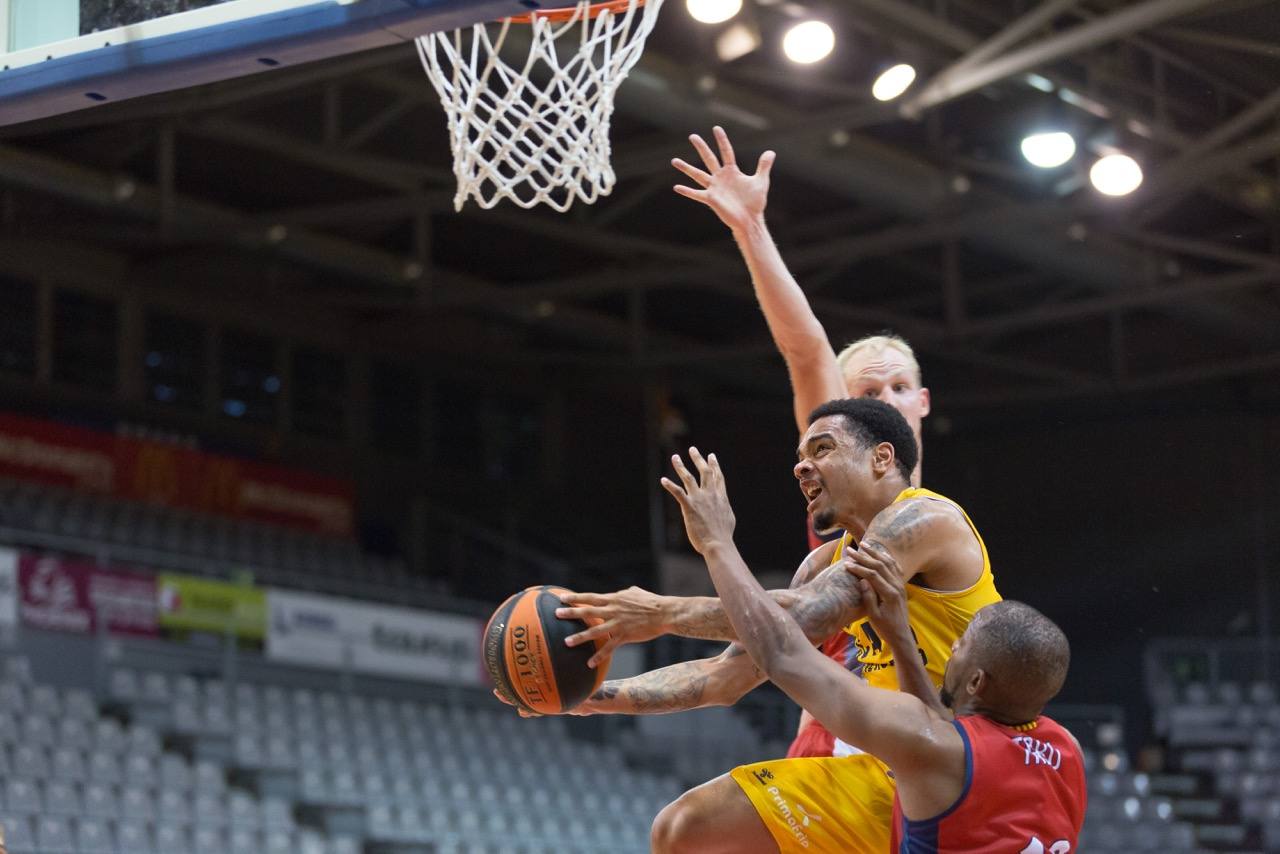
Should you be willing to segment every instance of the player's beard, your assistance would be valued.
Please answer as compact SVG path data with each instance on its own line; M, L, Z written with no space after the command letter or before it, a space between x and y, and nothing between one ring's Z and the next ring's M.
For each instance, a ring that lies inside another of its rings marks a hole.
M814 529L818 534L825 535L833 533L841 528L836 519L834 510L828 509L824 509L814 513L813 520Z

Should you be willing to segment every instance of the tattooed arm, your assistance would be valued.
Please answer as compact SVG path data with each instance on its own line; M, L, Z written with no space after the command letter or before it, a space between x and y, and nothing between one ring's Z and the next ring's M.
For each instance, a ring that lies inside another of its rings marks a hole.
M889 552L902 570L904 582L928 569L928 586L944 589L961 589L975 582L981 570L981 549L964 519L951 504L916 497L887 506L871 521L864 538ZM558 617L598 618L604 622L567 639L572 646L597 638L609 637L609 648L597 656L601 658L619 644L670 634L699 639L733 641L738 639L717 597L664 597L636 589L616 594L578 594L564 599L591 606L558 610ZM817 643L864 615L856 577L849 573L846 561L827 567L838 543L826 543L805 559L811 573L824 566L811 583L785 590L768 591L771 598L792 616L812 643Z
M717 657L679 663L629 678L605 681L597 692L573 710L573 714L662 714L712 706L731 705L766 680L739 643L732 643ZM807 584L829 563L832 546L824 545L809 555L796 571L791 582L791 590Z

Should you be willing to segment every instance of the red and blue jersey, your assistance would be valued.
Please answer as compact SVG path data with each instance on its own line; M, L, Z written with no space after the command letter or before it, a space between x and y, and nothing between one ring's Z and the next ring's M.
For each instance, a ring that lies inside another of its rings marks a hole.
M932 819L913 821L903 816L900 801L895 795L892 854L1068 854L1075 851L1087 803L1085 775L1079 748L1069 732L1048 717L1040 716L1033 724L1016 727L1005 726L980 715L967 715L952 722L964 742L966 766L964 788L953 806Z

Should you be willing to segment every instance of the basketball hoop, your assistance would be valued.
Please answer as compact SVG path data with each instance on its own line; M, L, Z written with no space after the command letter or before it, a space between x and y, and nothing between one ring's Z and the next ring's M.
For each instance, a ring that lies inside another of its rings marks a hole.
M588 204L611 192L617 179L610 162L609 130L616 90L640 57L664 0L616 0L594 3L584 1L569 7L539 11L450 33L436 33L415 39L422 63L445 108L458 187L453 204L460 211L469 197L486 210L507 199L526 209L542 203L564 213L576 198ZM531 41L527 58L517 68L499 56L513 25L529 25Z

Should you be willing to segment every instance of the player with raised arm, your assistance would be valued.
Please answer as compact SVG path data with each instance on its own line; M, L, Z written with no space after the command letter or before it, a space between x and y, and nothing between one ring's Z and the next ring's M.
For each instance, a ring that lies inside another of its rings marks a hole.
M794 471L813 517L825 529L843 528L848 533L835 544L838 559L809 583L771 594L793 615L811 641L817 642L842 626L856 638L861 672L872 685L897 690L900 679L894 656L864 615L856 567L859 555L844 546L854 541L879 544L903 578L915 581L905 589L919 654L928 672L922 686L902 685L927 695L935 692L952 645L979 607L999 600L984 544L964 512L947 498L909 485L915 462L915 443L905 418L893 408L876 400L838 400L817 409L800 444ZM755 774L764 766L791 790L806 792L807 804L847 818L827 831L838 850L881 854L887 847L894 786L884 764L868 755L806 758L744 766L693 790L665 809L655 823L655 834L673 844L697 850L701 840L742 839L741 851L770 843L769 826L790 816L778 804L753 799ZM609 681L580 709L581 713L656 713L731 702L765 677L737 647L722 662L686 662L628 679ZM601 605L565 609L561 616L603 617L606 623L576 637L604 630L619 641L631 642L669 633L716 640L734 640L734 632L718 599L666 597L638 591ZM741 668L746 672L732 681L722 674Z
M1000 602L981 608L955 643L937 700L875 689L856 680L811 646L802 629L757 583L733 543L734 518L716 455L705 459L692 447L689 455L699 474L691 474L678 456L672 459L680 484L663 477L662 485L680 504L690 542L703 555L728 618L747 653L772 681L842 738L883 760L896 778L891 843L880 852L971 854L1069 854L1076 845L1086 808L1086 788L1081 751L1070 733L1041 712L1062 687L1069 663L1069 646L1061 630L1043 615L1021 602ZM858 850L837 845L831 830L850 818L841 811L820 813L805 803L808 793L793 786L770 766L825 761L801 758L759 766L750 785L753 801L778 805L786 820L768 823L775 846L728 837L667 834L661 820L655 823L653 849L657 854L779 850ZM896 576L881 566L862 583L868 606L876 598L875 620L889 646L899 651L899 676L917 680L924 666L913 654L908 611L894 584ZM880 552L868 542L864 553Z
M774 153L765 152L754 175L745 175L737 165L735 152L725 132L717 126L715 134L720 157L696 133L689 138L704 163L705 171L676 158L672 165L693 179L700 189L679 186L676 191L710 207L732 232L751 274L753 286L773 338L787 365L794 393L793 406L800 434L806 429L808 413L830 399L871 397L887 403L904 415L917 442L918 454L910 485L921 484L922 422L931 410L930 391L923 386L920 368L911 346L899 336L881 333L856 340L837 354L797 282L788 270L764 221ZM679 710L695 699L702 705L732 703L760 682L759 674L742 659L740 647L731 646L717 657L675 665L673 669L654 672L650 689L637 685L633 689L642 707L631 711ZM804 709L788 757L845 755L856 751L833 736ZM814 551L793 577L792 588L807 581L830 564L837 547L823 544L808 518L809 548ZM851 634L839 630L821 641L822 652L851 670L858 670L858 651ZM569 604L602 604L599 597L574 594L567 598ZM666 700L656 691L669 685L681 686L681 693ZM702 695L697 697L686 682L706 679ZM620 595L642 595L638 588Z

